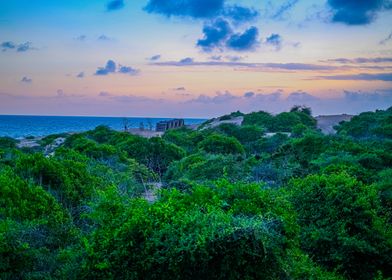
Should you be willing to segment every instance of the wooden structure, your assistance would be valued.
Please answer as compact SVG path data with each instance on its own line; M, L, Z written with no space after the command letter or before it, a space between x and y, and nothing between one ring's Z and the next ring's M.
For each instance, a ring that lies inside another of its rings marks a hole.
M161 121L156 124L156 131L163 132L168 131L166 130L173 129L183 127L185 124L183 119L172 119L174 120Z

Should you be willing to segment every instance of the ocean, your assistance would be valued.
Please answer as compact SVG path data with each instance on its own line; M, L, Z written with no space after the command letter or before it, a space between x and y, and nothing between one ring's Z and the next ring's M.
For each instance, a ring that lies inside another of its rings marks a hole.
M144 128L148 130L151 126L154 130L157 122L172 119L170 118L152 118L130 117L125 118L119 117L90 117L68 116L32 116L0 115L0 136L6 136L14 138L22 138L30 136L43 136L60 133L69 132L80 132L90 130L100 125L104 125L116 130L124 130L124 124L127 124L128 128L139 128L143 124ZM185 124L189 125L202 123L205 119L185 119Z

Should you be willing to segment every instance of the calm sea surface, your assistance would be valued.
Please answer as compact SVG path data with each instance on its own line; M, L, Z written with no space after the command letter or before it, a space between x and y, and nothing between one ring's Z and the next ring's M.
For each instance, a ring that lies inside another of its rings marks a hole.
M127 118L113 117L80 117L46 116L22 116L0 115L0 136L7 136L15 138L20 138L30 136L42 136L66 132L79 132L93 129L100 125L105 125L116 130L122 130L124 127L124 123L127 123L128 127L133 128L139 128L142 122L146 129L152 126L154 130L157 122L170 119L171 118L135 118L131 117ZM185 119L185 124L189 125L194 124L202 123L204 119Z

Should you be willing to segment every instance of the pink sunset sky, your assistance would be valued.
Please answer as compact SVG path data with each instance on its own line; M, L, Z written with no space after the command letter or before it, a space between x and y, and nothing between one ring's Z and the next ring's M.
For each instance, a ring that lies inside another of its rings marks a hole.
M392 106L392 5L390 1L347 1L337 0L317 1L293 0L271 1L188 0L184 1L150 0L76 1L17 0L0 2L0 114L125 116L174 117L210 117L239 110L246 112L264 110L274 113L285 110L296 104L311 106L315 114L355 113L368 110L383 109Z

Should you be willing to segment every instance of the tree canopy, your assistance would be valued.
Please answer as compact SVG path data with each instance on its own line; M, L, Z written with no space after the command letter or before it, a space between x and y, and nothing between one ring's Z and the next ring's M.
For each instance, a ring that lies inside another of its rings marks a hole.
M0 279L311 279L391 279L392 272L392 142L390 130L392 109L363 113L337 126L335 135L324 135L318 130L310 108L297 106L288 111L275 115L263 111L246 114L235 112L206 123L197 129L185 128L170 130L160 137L146 138L116 131L104 126L83 133L50 135L40 140L40 146L32 148L18 148L18 141L11 138L0 137ZM227 123L234 118L243 120L242 124Z

